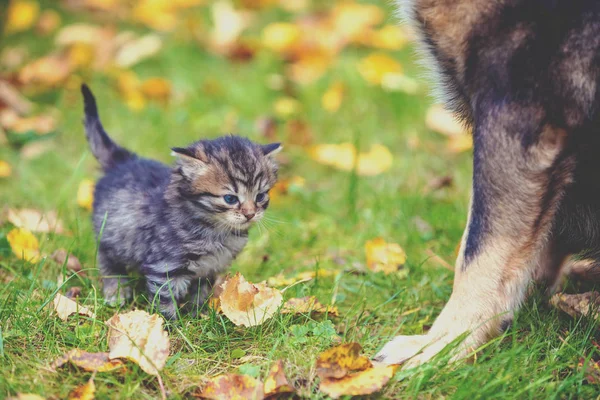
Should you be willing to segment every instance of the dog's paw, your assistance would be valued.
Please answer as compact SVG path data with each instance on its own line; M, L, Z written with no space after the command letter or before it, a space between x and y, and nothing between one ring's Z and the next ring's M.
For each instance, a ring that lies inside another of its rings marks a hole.
M412 336L398 336L386 344L382 349L372 360L377 364L389 365L404 364L419 355L430 343L430 338L426 335L416 335Z

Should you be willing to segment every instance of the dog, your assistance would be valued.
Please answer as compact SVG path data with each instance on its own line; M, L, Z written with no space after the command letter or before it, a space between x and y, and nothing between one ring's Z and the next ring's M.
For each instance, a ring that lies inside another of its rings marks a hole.
M600 273L600 178L595 177L600 170L600 2L592 0L398 0L399 7L419 34L421 47L432 67L447 107L472 128L474 145L472 191L467 221L455 267L455 277L451 297L428 332L418 336L398 336L384 346L374 359L378 363L418 365L431 359L450 343L459 343L454 349L454 359L463 358L509 327L515 313L524 300L532 283L541 283L552 290L563 275L575 270L593 275Z

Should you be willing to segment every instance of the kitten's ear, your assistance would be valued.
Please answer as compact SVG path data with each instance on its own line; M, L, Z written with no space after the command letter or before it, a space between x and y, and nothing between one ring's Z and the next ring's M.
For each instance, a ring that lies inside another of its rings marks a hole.
M177 163L181 172L181 174L189 179L194 179L204 174L208 167L208 159L202 149L198 147L190 148L192 147L184 148L175 147L171 149L173 155L177 157Z
M262 147L263 154L266 156L273 156L280 152L283 148L283 146L279 143L273 143L269 144L260 146Z

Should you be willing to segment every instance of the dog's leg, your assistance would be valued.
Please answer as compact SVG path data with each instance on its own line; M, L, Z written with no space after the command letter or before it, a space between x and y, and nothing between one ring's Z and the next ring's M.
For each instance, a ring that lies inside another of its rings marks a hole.
M412 357L411 363L416 364L426 361L464 334L466 338L457 348L456 358L464 356L500 332L511 323L513 314L525 297L527 288L537 269L546 267L539 265L551 250L549 238L554 217L565 187L569 183L573 167L571 160L564 151L567 134L564 130L547 124L544 112L538 108L509 102L504 99L499 104L487 103L490 111L476 123L474 135L474 167L473 190L468 221L461 245L460 254L456 262L453 292L449 301L427 334L413 337L399 336L387 344L373 360L389 364L401 363Z

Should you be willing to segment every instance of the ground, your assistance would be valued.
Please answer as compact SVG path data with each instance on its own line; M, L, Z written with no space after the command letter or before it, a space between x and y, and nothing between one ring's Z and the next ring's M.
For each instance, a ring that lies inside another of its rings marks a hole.
M105 352L107 329L102 323L117 311L103 303L95 262L96 244L88 211L78 206L76 196L80 180L101 175L85 141L78 83L84 80L94 89L105 126L118 143L136 152L171 164L170 148L232 132L266 143L269 139L255 121L271 117L278 127L272 138L283 142L281 178L302 177L306 182L274 200L264 227L252 230L248 246L230 268L256 283L283 272L287 277L310 270L340 270L336 274L299 284L285 291L285 298L313 295L339 308L340 317L276 315L264 324L253 328L237 327L221 315L209 312L206 318L185 317L170 326L172 351L162 375L170 398L181 398L212 376L229 371L264 377L273 361L283 358L287 375L302 396L321 399L314 367L317 354L339 342L359 341L367 355L373 355L396 334L420 334L430 326L451 293L453 274L433 254L452 265L465 222L471 175L471 152L449 152L447 138L425 127L425 114L432 100L411 46L384 52L402 64L404 74L418 80L418 92L391 91L366 81L356 67L373 49L349 45L339 52L325 73L316 81L280 89L276 83L287 67L279 55L260 50L249 60L235 60L206 49L195 36L175 32L162 34L163 48L157 55L130 68L141 78L159 76L171 83L172 98L165 104L150 101L139 111L127 106L110 73L81 70L54 90L35 92L29 98L41 107L54 107L61 113L48 150L32 160L22 156L17 145L0 145L0 158L12 166L12 175L0 181L0 204L9 208L29 207L45 211L56 210L70 234L37 233L42 255L63 247L79 258L88 275L84 278L73 277L60 288L56 282L63 267L44 258L39 263L24 262L4 247L0 264L0 399L20 393L36 393L49 398L64 398L92 374L69 366L54 373L47 369L50 362L71 348ZM526 302L509 331L483 348L473 363L448 364L443 355L416 370L399 371L377 396L384 398L590 398L597 394L597 387L588 383L576 363L599 352L591 340L598 335L594 321L572 319L549 307L543 294L536 294ZM320 164L311 157L307 146L296 144L307 139L304 131L290 130L290 119L300 120L312 133L312 144L350 142L366 150L373 144L384 144L394 156L390 169L373 176L362 176ZM156 398L159 394L156 380L131 363L124 374L99 373L95 378L98 398ZM364 242L377 237L402 245L408 260L400 272L387 275L366 269ZM63 293L72 285L83 288L78 302L94 308L98 318L74 317L63 323L47 306L57 291ZM7 46L27 46L31 60L48 53L54 36L41 36L32 29L6 37ZM260 9L247 34L260 39L260 30L270 22L294 20L296 14L271 6ZM59 7L47 2L41 8L57 8L64 26L72 22L105 23L102 15ZM345 88L340 109L332 113L322 108L322 94L335 82L342 82ZM134 301L120 310L149 309L142 290L137 291ZM297 99L291 114L273 107L282 96ZM453 177L451 186L428 191L431 180L447 175ZM375 2L385 13L385 24L396 23L387 2ZM194 11L207 18L208 3ZM12 225L0 225L0 236L6 236ZM334 5L332 1L317 6L325 13ZM135 32L145 33L150 28L133 24ZM126 21L116 23L116 27L132 27Z

